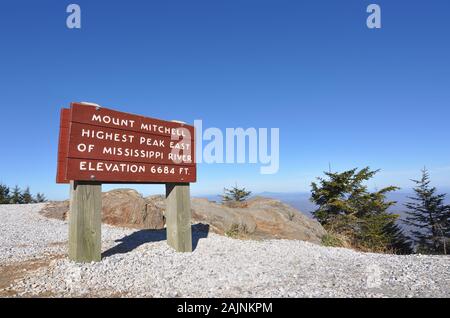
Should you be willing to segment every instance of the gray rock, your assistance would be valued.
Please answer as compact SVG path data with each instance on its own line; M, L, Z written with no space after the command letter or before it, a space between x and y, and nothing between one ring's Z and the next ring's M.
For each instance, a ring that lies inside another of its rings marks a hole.
M322 236L326 233L321 225L294 208L277 200L260 197L255 197L243 205L237 205L233 207L227 206L196 197L191 200L192 218L194 223L200 223L209 225L211 231L221 235L227 235L238 238L255 239L297 239L320 244ZM165 225L165 201L163 195L151 196L144 198L135 190L127 189L120 189L111 191L102 194L102 221L107 224L124 227L148 229L163 229ZM63 220L67 219L69 206L68 201L62 202L49 202L41 212L42 215Z
M247 202L244 207L229 207L202 199L196 198L192 199L192 206L193 218L195 222L200 222L209 224L214 232L220 234L227 234L232 232L236 237L254 239L295 239L307 241L320 244L322 236L326 234L326 232L321 225L294 208L277 200L260 197L255 197Z

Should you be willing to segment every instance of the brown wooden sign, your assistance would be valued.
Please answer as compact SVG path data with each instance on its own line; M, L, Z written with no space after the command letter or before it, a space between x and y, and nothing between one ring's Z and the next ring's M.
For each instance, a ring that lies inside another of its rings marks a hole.
M57 175L56 179L57 183L68 183L71 181L66 179L67 166L67 162L69 142L70 120L70 109L62 109L60 113L60 124L59 139L58 152L57 171Z
M100 107L78 103L72 103L70 109L62 109L61 116L58 157L57 183L67 183L71 180L84 181L93 181L105 183L188 183L196 181L196 176L194 127L183 123L160 120L116 111Z

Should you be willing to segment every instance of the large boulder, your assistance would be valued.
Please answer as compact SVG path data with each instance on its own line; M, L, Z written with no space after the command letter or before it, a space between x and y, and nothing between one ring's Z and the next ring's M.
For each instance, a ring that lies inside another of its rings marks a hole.
M192 222L208 224L211 231L220 234L238 238L255 239L292 239L308 241L320 244L322 238L326 233L321 225L294 208L277 200L260 197L254 197L243 206L227 206L196 197L191 200ZM102 194L102 222L112 225L126 227L146 229L162 229L165 225L165 201L163 196L150 196L145 198L136 191L129 189L120 189L111 191ZM67 219L69 207L68 201L62 202L50 202L41 213L46 216L61 219Z
M143 198L137 191L129 189L117 189L102 194L102 222L109 224L127 227L151 229L163 229L165 224L164 212L165 208L163 196L156 196L147 198Z
M164 215L165 205L163 196L154 196L145 198L136 191L131 189L118 189L102 193L102 222L108 224L116 226L144 229L162 229L165 225L165 220ZM65 220L68 218L69 210L69 200L58 202L49 202L46 206L40 213L47 217Z
M217 233L232 236L254 239L294 239L308 241L320 244L322 238L326 233L323 227L317 222L313 220L294 208L277 200L260 197L255 197L247 202L244 207L229 207L202 199L196 198L192 199L192 205L193 219L198 222L206 223L210 225L211 230Z

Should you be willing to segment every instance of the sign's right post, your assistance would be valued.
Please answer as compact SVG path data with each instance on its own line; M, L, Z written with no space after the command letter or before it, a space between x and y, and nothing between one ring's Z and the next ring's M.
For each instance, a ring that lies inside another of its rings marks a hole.
M190 194L190 187L189 183L166 183L166 221L167 241L168 245L175 249L178 252L192 252L192 242L191 219Z

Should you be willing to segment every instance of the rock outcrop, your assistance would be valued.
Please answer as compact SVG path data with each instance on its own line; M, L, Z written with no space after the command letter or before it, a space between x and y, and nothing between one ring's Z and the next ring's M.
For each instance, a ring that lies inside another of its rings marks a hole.
M143 198L137 191L128 189L126 190L119 189L111 191L102 194L102 203L103 207L102 216L102 220L104 223L126 227L153 229L162 229L165 225L165 220L164 216L165 206L163 196L155 196L147 198Z
M206 199L200 199L196 198L192 199L192 206L193 220L200 222L209 224L212 231L217 233L232 236L255 239L294 239L320 243L322 237L326 232L321 225L294 208L277 200L260 197L256 197L248 201L246 207L240 208L233 208L211 202Z
M102 193L102 222L108 224L116 226L144 229L162 229L165 225L164 210L165 212L165 204L163 196L153 196L145 198L136 191L131 189L118 189ZM64 220L68 219L69 207L69 200L57 202L49 202L46 206L40 213L46 217Z
M253 239L287 239L302 240L320 244L321 239L326 232L321 225L294 208L277 200L260 197L255 197L248 201L245 207L230 207L200 198L193 198L191 202L192 216L193 223L199 223L208 224L211 231L223 235L240 238ZM102 216L102 222L112 225L126 227L148 229L162 229L165 225L165 201L163 196L151 196L144 198L137 191L129 189L118 189L101 194L103 207ZM69 201L62 202L50 202L41 213L46 216L66 220L69 208Z

